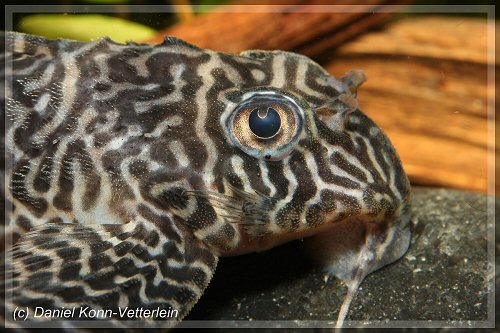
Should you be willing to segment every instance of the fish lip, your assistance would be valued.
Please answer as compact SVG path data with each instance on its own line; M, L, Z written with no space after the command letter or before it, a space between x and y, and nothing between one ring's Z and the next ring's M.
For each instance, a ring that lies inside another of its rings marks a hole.
M348 221L360 220L364 220L362 216L358 215L351 216L338 220L333 218L328 220L315 228L310 228L295 232L284 233L279 235L273 234L259 238L254 238L248 235L244 229L240 225L240 243L236 248L224 253L220 253L219 256L229 257L234 256L242 255L255 252L263 252L291 241L311 237L323 232L328 232L335 228L340 223Z

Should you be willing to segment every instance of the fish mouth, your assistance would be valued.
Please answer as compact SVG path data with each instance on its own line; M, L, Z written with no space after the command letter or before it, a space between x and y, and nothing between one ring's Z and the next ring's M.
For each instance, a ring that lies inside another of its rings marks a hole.
M297 231L288 232L280 234L271 234L258 238L251 237L240 225L240 239L239 246L225 253L221 254L221 256L234 256L257 252L262 252L291 241L311 237L323 233L330 233L342 225L343 226L350 223L357 224L360 222L368 222L361 216L351 216L340 220L332 219L314 228L310 228Z

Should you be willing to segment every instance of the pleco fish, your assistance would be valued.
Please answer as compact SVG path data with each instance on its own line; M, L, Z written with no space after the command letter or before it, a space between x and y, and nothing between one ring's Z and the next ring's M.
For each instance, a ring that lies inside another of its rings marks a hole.
M89 43L66 40L50 40L36 36L7 32L5 36L6 174L8 236L13 234L14 244L7 254L7 308L10 319L45 320L89 319L134 320L151 323L156 319L174 324L183 319L204 292L215 271L218 258L268 249L294 239L311 237L311 248L325 264L328 271L345 281L349 289L336 324L342 325L359 285L367 274L403 256L410 240L408 204L411 187L394 147L378 126L357 108L356 91L365 79L361 70L351 71L338 80L307 57L287 52L254 50L232 55L201 49L171 36L160 45L118 44L106 38Z

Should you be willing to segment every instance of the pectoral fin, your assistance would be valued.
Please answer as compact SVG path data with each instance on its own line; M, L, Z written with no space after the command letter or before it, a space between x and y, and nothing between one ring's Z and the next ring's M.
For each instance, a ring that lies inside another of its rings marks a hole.
M397 260L407 251L410 241L410 215L407 214L393 220L383 221L378 224L357 219L343 221L328 231L305 239L305 244L309 253L317 260L323 264L328 273L344 281L347 287L347 292L339 311L336 327L342 328L348 315L350 305L356 295L361 284L367 275L376 270Z
M121 225L91 225L52 223L40 225L23 235L11 251L12 260L6 259L8 277L7 284L6 304L8 311L20 307L52 309L89 307L96 310L100 309L116 311L117 315L112 315L112 320L132 320L136 319L180 321L189 311L205 290L216 268L217 259L202 242L195 238L187 226L171 221L165 221L164 225L158 226L146 220L140 220ZM118 311L128 307L134 309L164 309L173 316L169 318L121 318ZM41 320L46 318L28 318ZM88 318L71 318L75 320Z

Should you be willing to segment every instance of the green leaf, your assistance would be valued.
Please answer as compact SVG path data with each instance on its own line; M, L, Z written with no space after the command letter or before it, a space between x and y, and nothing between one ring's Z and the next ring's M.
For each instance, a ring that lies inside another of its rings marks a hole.
M154 38L156 34L155 30L151 28L137 23L114 17L94 14L90 15L43 14L26 16L20 22L19 28L21 32L39 35L51 38L61 38L88 41L108 36L115 41L119 42L134 41L142 41Z

